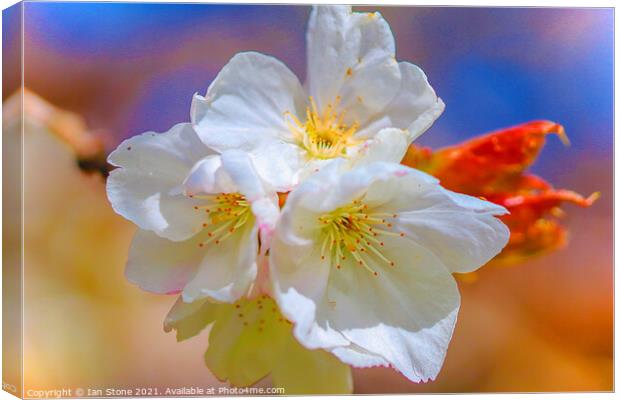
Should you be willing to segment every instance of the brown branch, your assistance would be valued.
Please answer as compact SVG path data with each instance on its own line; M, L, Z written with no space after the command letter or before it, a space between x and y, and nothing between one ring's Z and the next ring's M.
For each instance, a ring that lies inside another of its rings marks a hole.
M23 110L25 118L44 127L72 149L75 154L77 166L86 173L97 173L106 178L113 167L108 163L104 145L101 137L89 130L84 119L75 113L58 108L28 89L23 90ZM17 91L6 100L3 105L4 118L8 119L15 118L21 118L21 91Z

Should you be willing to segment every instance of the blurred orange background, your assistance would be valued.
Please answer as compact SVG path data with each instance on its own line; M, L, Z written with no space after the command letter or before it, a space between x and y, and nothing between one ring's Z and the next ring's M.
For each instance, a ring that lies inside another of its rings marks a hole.
M613 11L606 10L405 8L381 8L397 39L398 58L419 63L447 105L446 113L421 141L434 147L455 143L483 132L537 118L549 118L565 125L574 145L567 150L551 139L534 171L555 185L588 194L599 190L603 195L591 209L569 207L564 221L571 235L567 248L518 266L482 268L475 282L461 283L462 307L443 370L435 382L415 385L390 369L355 370L355 393L544 391L604 391L613 390L612 144L611 62ZM74 150L35 115L27 115L24 135L25 253L24 266L25 390L69 387L116 388L202 386L222 386L205 367L202 356L207 344L207 334L178 344L173 334L162 331L163 320L175 297L148 294L126 282L122 273L134 226L111 211L102 177L78 170ZM256 50L278 56L297 72L303 71L305 26L308 7L109 4L26 3L25 26L25 86L54 105L74 112L109 151L123 139L146 130L163 131L174 123L188 120L191 94L204 91L218 70L237 51ZM19 29L5 23L5 52L15 51ZM561 75L554 68L571 68L576 63L584 75ZM15 81L3 80L4 100L17 89ZM472 90L481 101L472 106ZM19 252L17 246L3 251Z

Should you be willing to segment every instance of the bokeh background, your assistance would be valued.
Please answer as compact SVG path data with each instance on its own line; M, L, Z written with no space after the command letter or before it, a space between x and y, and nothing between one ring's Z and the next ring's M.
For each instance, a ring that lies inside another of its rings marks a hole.
M565 147L552 136L532 170L556 186L573 189L586 195L600 190L601 199L590 209L566 208L570 240L566 249L515 267L483 268L476 281L461 284L462 308L444 368L435 382L415 385L389 369L368 369L355 371L355 392L368 393L613 390L612 146L613 142L613 9L370 7L379 10L389 21L396 39L397 58L419 64L447 106L443 115L417 143L437 147L453 144L481 133L535 119L549 119L564 125L573 145ZM175 298L145 293L123 280L124 263L134 227L110 210L101 178L78 171L73 151L43 127L29 129L25 136L25 390L66 387L175 387L184 385L221 386L202 363L206 334L180 344L162 329L163 318ZM123 139L147 130L164 131L178 122L188 121L192 93L204 93L215 75L235 53L252 49L281 58L302 79L305 74L305 33L309 6L239 6L233 5L28 2L24 4L25 86L52 104L83 117L89 129L102 140L109 152ZM4 54L18 58L20 28L9 12L4 17ZM18 89L19 69L5 71L3 99Z

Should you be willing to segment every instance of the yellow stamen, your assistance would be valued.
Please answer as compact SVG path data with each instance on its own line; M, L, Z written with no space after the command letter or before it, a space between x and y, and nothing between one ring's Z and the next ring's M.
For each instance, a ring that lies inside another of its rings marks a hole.
M221 193L209 195L191 195L190 198L197 199L207 200L208 204L200 206L194 206L194 209L207 211L207 222L202 224L203 228L211 228L207 233L208 239L198 244L201 248L211 243L219 244L230 236L249 221L253 217L250 206L244 196L237 193Z
M353 136L358 128L358 124L347 125L344 121L345 115L343 111L339 113L335 111L341 98L337 97L334 105L328 104L321 114L312 96L309 97L310 105L306 110L306 119L303 124L295 115L290 112L285 112L286 121L298 144L306 150L311 158L325 159L346 156L346 148L359 142Z
M394 262L385 256L381 250L385 243L377 237L382 236L404 237L404 233L392 231L394 219L399 215L390 213L374 213L368 210L368 206L357 200L350 204L318 217L321 228L321 260L329 259L332 265L341 270L343 260L350 256L355 263L376 276L380 273L370 265L374 266L383 264L391 267L396 266Z

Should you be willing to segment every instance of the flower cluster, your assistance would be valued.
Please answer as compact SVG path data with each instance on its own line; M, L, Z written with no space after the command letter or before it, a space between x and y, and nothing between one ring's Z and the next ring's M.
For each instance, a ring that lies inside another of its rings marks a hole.
M126 140L108 158L117 168L109 175L107 190L113 209L139 227L130 249L126 273L128 280L153 293L181 295L165 321L166 330L175 329L179 340L187 339L211 325L206 363L217 377L236 385L250 385L270 373L275 385L286 387L287 393L342 392L352 391L351 367L391 366L415 383L435 378L441 367L453 332L461 300L453 274L474 271L497 255L508 242L510 231L497 217L508 213L504 206L446 189L436 177L401 164L411 142L424 132L445 108L418 66L396 61L394 40L387 22L377 13L355 13L345 6L317 6L311 13L307 35L307 79L305 85L278 59L254 52L236 54L222 69L204 96L194 95L190 122L178 124L164 134L146 133Z

